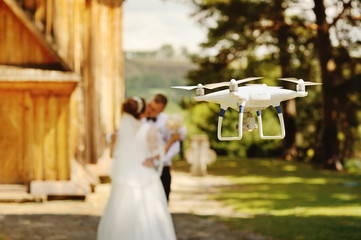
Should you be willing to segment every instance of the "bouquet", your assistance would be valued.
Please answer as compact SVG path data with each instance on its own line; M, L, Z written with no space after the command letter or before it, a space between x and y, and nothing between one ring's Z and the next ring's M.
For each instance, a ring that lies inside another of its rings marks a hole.
M170 130L177 131L179 128L183 126L184 122L183 117L177 114L173 114L169 115L166 121L166 127L170 129Z

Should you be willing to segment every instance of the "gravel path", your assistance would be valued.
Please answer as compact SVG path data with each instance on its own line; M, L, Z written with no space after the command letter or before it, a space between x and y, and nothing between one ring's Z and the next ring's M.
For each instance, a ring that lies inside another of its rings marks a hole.
M0 232L6 240L95 240L97 226L106 204L110 190L110 184L101 184L96 187L96 192L88 196L86 201L74 200L50 201L42 203L0 203ZM232 230L223 224L202 216L216 215L220 216L237 217L248 217L240 214L236 214L230 207L225 206L218 202L208 198L208 194L217 192L220 186L228 185L232 184L226 178L213 176L195 177L187 173L173 171L172 178L172 190L169 208L173 218L178 240L262 240L268 240L272 239L257 234Z

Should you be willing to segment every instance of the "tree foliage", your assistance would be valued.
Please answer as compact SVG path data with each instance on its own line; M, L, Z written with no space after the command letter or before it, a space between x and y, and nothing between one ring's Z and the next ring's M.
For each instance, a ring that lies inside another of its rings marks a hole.
M358 117L360 102L360 75L361 71L360 58L360 40L351 33L361 33L355 27L360 25L360 1L352 0L346 1L329 1L327 6L323 5L323 1L316 1L314 7L304 5L303 1L289 0L263 1L241 0L192 0L195 7L194 17L202 24L208 27L208 40L201 45L205 50L210 49L212 54L205 54L193 56L193 60L199 67L188 74L191 84L204 83L210 83L252 76L266 76L268 81L278 77L288 77L293 76L307 80L323 82L322 92L319 88L308 88L309 96L296 102L295 107L298 115L293 118L298 130L295 134L297 138L298 154L304 158L312 156L314 152L324 154L315 154L316 158L327 164L331 158L340 159L358 154L355 150L355 143L360 140L358 128L360 121ZM213 133L208 129L213 129L218 110L208 119L204 119L208 128L203 131ZM260 149L269 143L252 141L253 148ZM331 154L326 154L331 141L335 151ZM213 147L221 145L216 139L211 142ZM288 84L283 87L292 88L296 87ZM326 11L334 13L326 16ZM319 4L325 7L319 10ZM229 143L224 149L231 147ZM333 116L333 120L326 116ZM289 106L283 107L290 110ZM217 150L221 152L222 147Z

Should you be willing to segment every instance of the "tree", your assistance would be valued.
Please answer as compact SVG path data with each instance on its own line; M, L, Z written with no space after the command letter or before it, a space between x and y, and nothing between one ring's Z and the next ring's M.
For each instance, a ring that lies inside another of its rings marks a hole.
M310 105L304 106L289 100L283 107L287 133L284 142L284 156L289 156L291 160L298 154L295 142L296 126L302 124L303 133L305 137L304 146L316 151L315 159L326 166L341 169L342 158L356 154L355 143L361 141L357 127L359 126L358 109L361 104L361 75L360 42L361 0L329 0L326 6L322 0L314 0L315 5L310 8L305 7L299 14L289 14L296 8L301 9L302 1L288 0L265 1L237 0L193 0L199 21L208 26L208 40L202 44L203 48L216 50L216 54L193 57L194 60L200 68L187 74L192 84L226 81L232 78L240 78L248 76L258 76L285 77L292 76L313 81L322 81L322 106L310 97L318 97L314 89L308 89L309 97L303 101ZM260 46L267 48L267 53L260 56L256 54ZM296 119L296 106L302 110ZM323 129L321 134L314 129ZM305 131L311 128L312 135ZM286 89L292 87L285 84ZM322 119L322 125L317 121ZM317 112L322 112L321 117ZM309 16L303 19L303 15Z
M340 149L340 142L338 136L339 132L340 108L340 98L344 92L338 90L343 77L340 70L342 66L342 62L336 63L335 59L337 58L335 52L340 48L344 49L347 60L345 59L342 61L349 61L349 54L345 47L340 44L345 41L347 46L353 47L352 44L347 44L347 36L343 38L335 48L331 43L330 29L334 28L337 33L337 24L340 21L342 26L338 26L345 33L345 24L349 26L360 24L360 19L353 19L351 12L352 9L357 10L360 15L360 1L340 1L335 3L343 4L337 8L342 10L333 18L332 22L327 21L326 8L324 2L319 0L315 0L313 10L316 16L317 32L316 44L321 71L321 75L323 84L322 90L323 104L323 122L322 145L322 154L320 160L325 166L335 168L341 170L342 168ZM353 111L352 111L345 115L350 115ZM343 84L344 89L346 88L346 84Z
M288 42L288 38L291 34L290 28L285 22L285 8L283 4L285 2L282 0L275 0L274 3L276 12L275 21L279 24L279 28L275 34L278 39L279 57L279 62L281 66L282 73L282 77L292 77L291 58L290 54L288 50L289 46ZM285 122L285 126L286 134L284 143L283 148L283 157L287 160L294 160L297 158L296 133L296 107L295 98L285 102L285 107L283 113ZM290 88L289 83L284 82L283 85L286 88Z
M171 59L175 55L173 46L170 44L165 44L163 45L162 45L158 51L159 57L162 59Z
M209 1L193 0L199 12L195 15L199 17L200 22L209 22L211 18L214 23L209 29L207 42L203 43L203 47L217 49L217 54L213 56L209 56L194 59L199 65L199 69L195 71L190 72L189 77L194 85L199 82L205 83L224 81L234 78L240 78L252 75L266 75L270 77L290 77L295 75L298 69L291 65L292 59L298 57L301 52L291 54L289 45L295 42L301 43L298 38L304 37L302 31L298 30L304 26L300 24L287 23L285 17L285 11L288 1L283 0L279 0L271 2L263 1L238 1L234 0L226 1ZM297 155L296 136L296 104L294 100L286 102L283 106L287 134L283 146L283 154L285 158L291 160L296 159ZM268 53L260 57L256 53L260 46L267 48ZM263 65L273 65L270 69L259 67ZM290 88L289 83L282 83L285 87ZM301 22L295 16L293 22Z

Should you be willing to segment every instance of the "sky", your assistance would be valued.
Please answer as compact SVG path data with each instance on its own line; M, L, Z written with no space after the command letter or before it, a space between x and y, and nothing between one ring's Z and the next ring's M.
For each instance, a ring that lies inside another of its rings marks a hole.
M190 17L192 10L192 6L183 2L176 2L173 0L126 0L123 4L123 48L125 51L144 50L154 50L158 49L165 44L171 44L175 48L186 47L190 53L200 51L198 46L206 37L205 29L198 25L196 21Z

